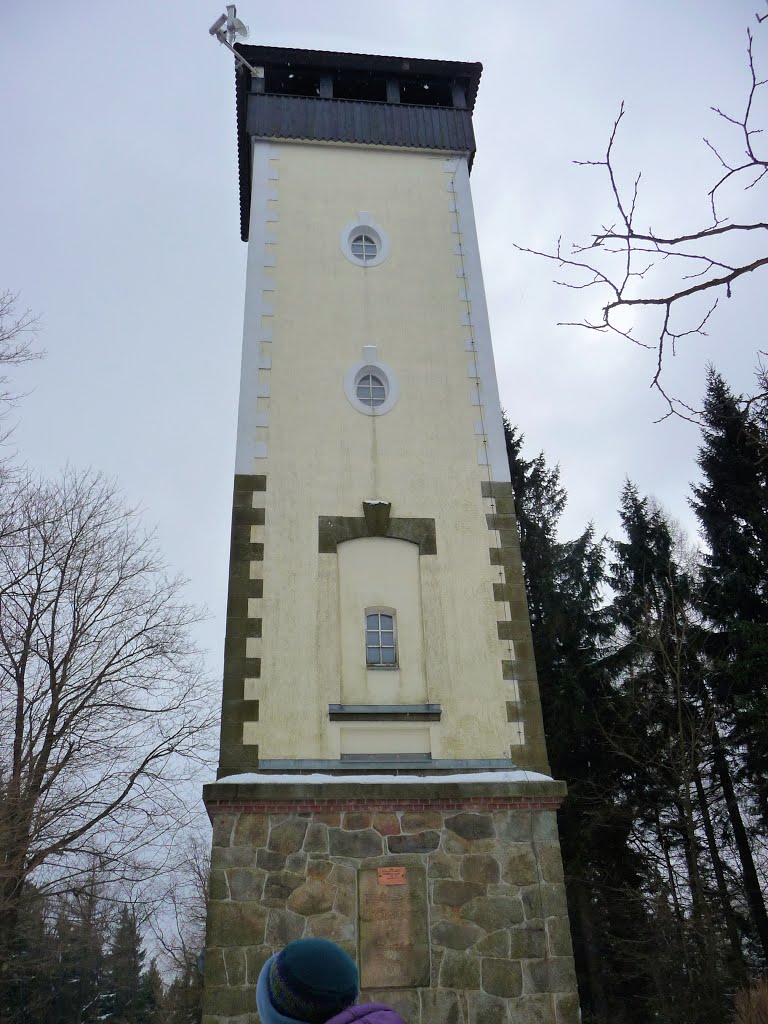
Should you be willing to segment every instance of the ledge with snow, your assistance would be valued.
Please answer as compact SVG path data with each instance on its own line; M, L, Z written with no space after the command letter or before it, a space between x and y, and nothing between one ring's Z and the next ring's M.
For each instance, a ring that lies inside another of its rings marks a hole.
M347 810L370 807L400 809L407 807L441 807L460 806L464 809L500 807L510 808L553 809L559 806L567 792L565 783L536 772L512 770L508 771L426 776L391 774L328 775L322 774L271 774L248 773L229 776L204 786L204 800L210 811L221 810L226 806L247 804L254 810L266 810L301 805L308 810L342 807Z

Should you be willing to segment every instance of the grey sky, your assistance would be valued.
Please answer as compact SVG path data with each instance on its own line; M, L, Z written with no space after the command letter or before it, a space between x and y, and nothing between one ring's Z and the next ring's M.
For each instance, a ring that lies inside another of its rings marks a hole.
M215 0L6 2L0 9L0 85L4 101L0 171L0 285L20 290L24 303L42 314L47 360L25 369L16 443L30 464L51 473L66 462L96 467L118 479L130 502L142 502L172 566L191 578L191 597L208 605L214 617L199 630L215 672L221 664L245 262L239 231L233 73L230 57L206 32L223 7ZM627 344L554 325L589 311L584 297L555 288L549 264L514 252L512 242L540 247L584 236L609 213L599 173L572 166L572 158L600 158L622 97L629 109L620 147L622 171L644 170L643 210L656 227L688 228L707 217L705 194L718 168L700 138L722 133L708 109L714 103L738 112L747 86L745 32L762 0L646 0L555 0L524 3L391 0L386 4L299 0L281 5L242 0L238 12L251 29L251 42L481 61L485 64L475 115L478 151L472 178L502 399L511 419L525 430L529 448L560 462L570 499L564 530L572 535L592 518L599 531L614 529L618 492L626 473L688 523L687 484L695 475L696 430L678 421L652 426L663 407L649 391L653 356ZM764 346L764 281L748 280L713 321L708 340L692 339L668 371L669 386L695 401L701 394L706 359L713 359L736 387L749 387L756 349Z

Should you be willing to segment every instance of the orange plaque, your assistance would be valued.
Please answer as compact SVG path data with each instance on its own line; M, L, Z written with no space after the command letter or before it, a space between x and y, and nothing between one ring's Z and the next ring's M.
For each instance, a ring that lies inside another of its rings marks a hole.
M378 884L386 886L401 885L406 885L406 867L379 867L377 871Z

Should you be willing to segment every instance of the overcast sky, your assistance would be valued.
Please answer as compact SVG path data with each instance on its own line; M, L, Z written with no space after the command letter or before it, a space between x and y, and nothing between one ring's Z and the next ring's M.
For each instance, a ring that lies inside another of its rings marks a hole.
M63 465L93 466L116 478L130 501L143 504L171 565L190 577L190 598L208 605L212 617L198 632L216 675L221 666L246 248L240 240L232 59L206 31L221 11L216 0L5 1L0 6L0 76L3 156L0 162L0 286L20 291L23 303L41 314L47 359L24 370L20 385L30 392L18 411L17 446L29 464L51 474ZM475 117L478 151L472 178L502 403L527 436L529 453L542 449L561 467L570 502L563 533L573 535L592 519L600 532L615 529L618 492L627 474L692 527L686 499L695 470L696 430L678 420L652 425L664 408L649 389L653 356L626 343L555 325L598 310L586 298L553 286L551 265L513 250L513 243L550 248L558 238L582 239L609 214L604 180L571 160L600 158L622 98L628 109L618 152L626 181L643 169L642 218L661 230L684 230L704 222L717 165L701 141L704 134L727 140L708 107L739 111L747 88L746 31L764 0L514 0L361 2L300 0L277 5L250 0L238 6L254 43L479 61L484 64ZM765 346L765 281L745 280L713 318L708 339L692 339L667 371L669 387L695 403L701 395L706 360L714 360L737 389L749 387L757 349Z

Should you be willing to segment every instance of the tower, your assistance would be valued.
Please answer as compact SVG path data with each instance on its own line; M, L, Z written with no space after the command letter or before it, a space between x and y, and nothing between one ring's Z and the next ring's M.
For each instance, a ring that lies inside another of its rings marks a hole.
M204 791L214 833L207 943L205 1013L218 1021L255 1013L254 984L265 957L293 938L319 934L342 943L358 960L364 992L399 1007L408 1022L576 1021L578 1010L556 822L564 785L550 780L469 180L475 149L472 114L482 67L478 64L250 46L239 51L264 77L237 72L237 113L242 229L248 255L225 652L219 779Z

